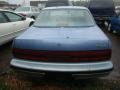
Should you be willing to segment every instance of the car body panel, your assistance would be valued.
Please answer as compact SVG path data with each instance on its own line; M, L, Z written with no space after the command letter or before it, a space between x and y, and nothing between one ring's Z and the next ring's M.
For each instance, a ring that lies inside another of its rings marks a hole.
M8 40L13 38L13 35L10 35L14 32L13 28L14 29L13 27L14 25L10 23L1 23L0 26L0 45L2 45L2 44L7 42Z
M29 29L23 34L19 37L14 40L15 46L14 44L14 48L20 48L36 50L94 50L105 49L109 49L112 47L108 45L109 40L107 38L103 33L98 27L90 27L84 28L86 27L80 28L42 28L32 27ZM22 43L22 47L21 45L20 43Z

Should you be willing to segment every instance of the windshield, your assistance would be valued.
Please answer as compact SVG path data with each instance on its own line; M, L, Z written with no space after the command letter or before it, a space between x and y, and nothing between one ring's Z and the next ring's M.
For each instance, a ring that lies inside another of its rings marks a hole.
M34 26L45 27L75 27L79 26L77 27L81 26L79 27L84 26L82 27L89 26L93 26L95 24L93 18L92 18L90 13L86 10L82 10L76 9L77 10L73 9L74 10L68 9L69 10L65 9L67 10L63 9L65 10L61 9L57 10L56 9L54 10L43 10L38 17L35 23L34 22Z
M30 7L20 7L15 10L17 12L26 11L30 11Z

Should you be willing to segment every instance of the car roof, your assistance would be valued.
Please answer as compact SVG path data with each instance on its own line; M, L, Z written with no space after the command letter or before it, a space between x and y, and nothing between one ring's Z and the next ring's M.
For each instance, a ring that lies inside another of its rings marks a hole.
M59 6L57 7L49 7L42 9L44 10L57 9L83 9L88 10L88 8L81 6Z

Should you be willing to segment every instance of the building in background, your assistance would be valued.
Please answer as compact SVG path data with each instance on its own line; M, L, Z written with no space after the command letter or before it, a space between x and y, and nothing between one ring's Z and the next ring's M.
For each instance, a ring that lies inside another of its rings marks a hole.
M0 9L2 9L13 10L18 7L16 4L10 4L6 1L2 0L4 1L0 1Z
M30 5L33 6L39 6L40 8L44 8L46 4L46 2L49 0L30 0Z
M43 8L47 5L45 4L49 2L53 2L53 1L57 3L58 1L58 3L63 2L61 3L65 2L66 4L66 1L69 2L69 0L30 0L30 5L33 6L40 6L38 7Z
M7 6L9 3L5 1L0 1L0 8Z

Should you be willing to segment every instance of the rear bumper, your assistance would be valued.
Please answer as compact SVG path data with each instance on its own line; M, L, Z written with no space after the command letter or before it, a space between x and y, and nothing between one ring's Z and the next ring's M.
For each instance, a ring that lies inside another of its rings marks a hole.
M83 77L87 78L96 77L100 77L108 75L112 70L113 69L113 65L111 61L102 62L90 63L68 63L70 64L66 63L50 63L36 62L32 62L25 60L16 59L12 59L11 63L11 67L16 70L20 72L27 73L25 74L30 75L45 76L46 74L61 75L72 75L74 77L79 77L83 78Z

